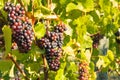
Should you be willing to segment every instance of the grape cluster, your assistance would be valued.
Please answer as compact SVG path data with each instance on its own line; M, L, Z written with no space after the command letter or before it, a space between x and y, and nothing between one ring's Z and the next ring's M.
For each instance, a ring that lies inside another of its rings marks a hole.
M89 80L89 66L87 62L85 61L83 61L79 63L79 72L78 70L79 74L79 80Z
M45 53L45 55L49 66L50 70L57 71L58 70L60 65L60 60L59 62L61 55L61 54L63 51L61 47L62 47L63 41L63 33L66 29L64 24L60 24L56 26L53 31L46 31L46 33L44 37L39 40L38 41L38 46L41 48L45 48L46 55Z
M115 33L116 39L116 41L119 45L120 43L120 27L117 32Z
M104 38L103 37L103 35L99 33L92 35L91 37L93 41L92 46L93 44L93 48L97 48L99 44L100 39Z
M20 52L22 52L26 53L31 49L31 45L34 38L34 34L33 32L32 25L28 19L29 18L25 16L25 11L23 7L22 8L20 4L14 5L13 3L7 2L5 5L4 9L7 13L8 11L8 20L10 27L12 30L12 34L13 42L17 43L18 48Z

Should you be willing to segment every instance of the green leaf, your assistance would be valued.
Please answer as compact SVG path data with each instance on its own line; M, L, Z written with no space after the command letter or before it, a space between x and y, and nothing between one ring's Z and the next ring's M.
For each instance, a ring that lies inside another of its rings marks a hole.
M99 20L99 16L95 10L91 12L90 11L90 15L94 18L92 19L97 23L98 23L100 19Z
M74 63L76 62L70 62L70 64L68 68L68 70L71 70L72 72L76 72L78 68L76 64Z
M41 12L45 15L46 14L50 14L51 13L50 9L44 6L40 6L41 10Z
M82 12L80 10L76 9L72 10L69 12L67 17L71 19L76 19L82 15Z
M11 38L12 33L10 27L6 25L2 28L2 29L4 37L5 45L6 54L4 55L7 55L11 50L11 46L12 42L11 44L12 40L12 36Z
M30 54L25 54L21 53L20 54L18 50L12 50L12 55L16 56L17 60L19 60L23 61L27 59L28 59L28 58Z
M23 2L25 5L29 5L31 0L26 0L28 1L24 0Z
M46 31L45 26L45 25L39 22L35 25L35 35L38 39L44 36Z
M111 7L111 3L110 0L99 0L99 4L102 10L103 10L107 13L110 13L111 8L109 7Z
M72 10L77 9L84 12L89 12L93 10L94 10L94 1L92 0L82 0L76 4L72 3L69 3L66 8L67 13L68 12ZM71 8L71 6L72 6L72 7Z
M60 0L60 4L64 4L67 3L65 2L69 0L61 0Z
M66 8L66 12L69 12L75 9L79 9L76 7L78 6L73 3L69 3ZM72 7L71 8L71 6L72 6Z
M83 60L88 60L84 51L85 50L81 50L81 53L80 53L75 56Z
M26 4L28 5L28 12L32 11L32 4L33 6L32 0L28 1L30 3Z
M6 11L3 10L5 9L1 9L0 12L1 14L0 18L1 16L3 20L7 21L8 16L6 15L8 15Z
M55 80L66 80L64 73L64 69L60 69L57 71L57 75L55 76Z
M93 10L94 10L94 0L83 0L79 1L82 2L77 5L81 5L78 7L82 7L80 9L84 12L89 12Z
M66 45L67 45L67 44L70 40L70 36L68 35L64 38L64 42L63 46Z
M69 61L68 63L67 61L66 72L65 70L66 77L70 79L71 80L77 80L78 73L77 75L76 72L78 71L78 67L76 63L75 65L75 62L73 62Z
M90 65L90 70L92 71L96 70L95 69L94 70L95 66L93 62L90 62L89 67Z
M109 58L108 60L107 56L99 56L99 59L96 64L97 67L99 68L103 67L101 68L107 68L107 67L110 63Z
M7 72L11 69L12 65L12 62L8 60L0 60L0 71L3 72Z
M114 61L114 55L112 51L110 50L107 51L107 57L111 60L109 61Z
M34 72L38 72L40 68L40 67L39 63L35 62L31 62L33 63L29 63L27 66L29 69L29 73Z

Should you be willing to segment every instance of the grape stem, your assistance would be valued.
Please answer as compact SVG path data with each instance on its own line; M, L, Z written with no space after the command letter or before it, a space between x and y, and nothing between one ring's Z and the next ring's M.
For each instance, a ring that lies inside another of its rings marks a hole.
M7 57L7 58L11 59L12 63L13 62L20 72L24 77L26 80L29 80L25 73L23 71L19 66L18 64L11 54L9 53Z
M48 80L48 75L47 64L46 59L44 55L42 55L44 67L44 80Z

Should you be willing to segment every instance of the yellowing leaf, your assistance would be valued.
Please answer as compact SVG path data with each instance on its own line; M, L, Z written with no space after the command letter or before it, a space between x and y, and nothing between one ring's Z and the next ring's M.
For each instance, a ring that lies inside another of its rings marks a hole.
M9 75L10 77L14 77L14 70L15 64L13 64L10 70Z
M107 51L107 56L110 60L111 61L115 60L114 59L114 55L112 51L110 50Z
M64 69L60 69L57 71L57 75L55 76L55 80L66 80L64 74Z
M68 46L64 48L65 53L67 53L69 55L75 56L74 53L74 51L72 47Z
M90 61L91 57L91 51L90 50L86 50L85 53L87 60Z
M44 35L46 31L44 24L41 24L40 22L36 24L35 27L35 35L38 39L44 36Z
M99 70L100 68L104 63L104 60L100 58L99 59L96 64L96 65L98 68Z

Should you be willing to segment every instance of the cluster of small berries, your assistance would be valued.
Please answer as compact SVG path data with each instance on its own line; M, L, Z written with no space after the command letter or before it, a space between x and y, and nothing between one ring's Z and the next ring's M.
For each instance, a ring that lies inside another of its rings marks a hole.
M56 26L53 31L46 31L46 33L44 37L39 40L38 41L38 46L41 48L45 48L46 55L45 53L45 55L49 66L50 70L57 71L59 69L60 65L60 60L59 62L61 55L62 51L63 52L62 48L63 40L63 33L66 29L64 24L60 24Z
M89 66L87 62L85 61L81 62L79 64L79 72L78 70L79 74L79 80L89 80Z
M8 20L10 27L12 30L12 36L13 42L17 44L19 51L23 53L27 53L31 48L32 43L34 38L34 33L32 27L32 25L28 19L29 18L25 16L25 11L23 7L19 4L15 5L13 3L7 2L5 5L4 9L7 13L8 11Z

